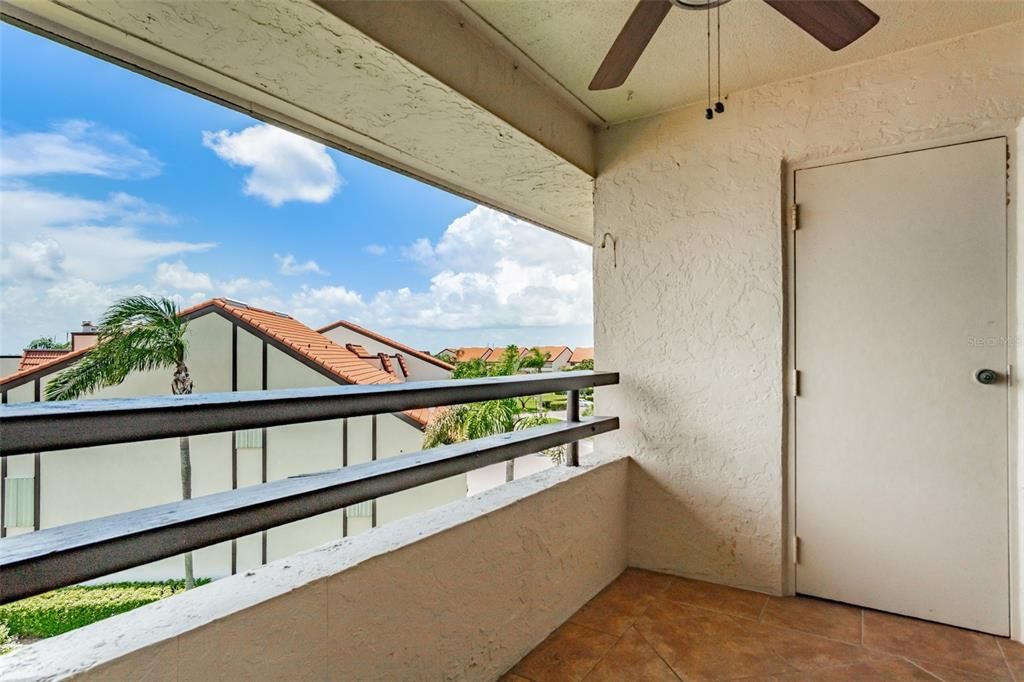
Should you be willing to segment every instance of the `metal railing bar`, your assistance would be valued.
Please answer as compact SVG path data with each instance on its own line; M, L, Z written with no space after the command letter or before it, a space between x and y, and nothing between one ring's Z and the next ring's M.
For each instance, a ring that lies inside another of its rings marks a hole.
M375 385L356 385L321 388L195 394L188 396L166 396L31 403L0 406L0 456L77 448L354 417L616 384L620 381L618 373L587 371Z
M580 390L569 390L567 397L567 422L574 423L580 422ZM579 456L580 446L579 441L575 441L568 444L566 455L566 464L571 467L579 465Z
M503 461L617 429L620 421L615 417L599 417L580 422L562 422L449 445L308 476L297 477L47 529L0 540L0 604L94 578L383 496Z

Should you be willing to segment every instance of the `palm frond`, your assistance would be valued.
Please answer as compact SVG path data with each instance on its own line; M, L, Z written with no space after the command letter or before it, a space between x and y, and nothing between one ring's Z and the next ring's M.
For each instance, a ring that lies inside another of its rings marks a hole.
M97 345L79 361L46 384L45 395L48 400L66 400L79 398L98 389L123 382L130 373L165 368L173 368L184 361L187 350L185 336L187 321L179 317L176 304L170 299L157 299L146 296L134 296L118 300L106 312L99 325Z

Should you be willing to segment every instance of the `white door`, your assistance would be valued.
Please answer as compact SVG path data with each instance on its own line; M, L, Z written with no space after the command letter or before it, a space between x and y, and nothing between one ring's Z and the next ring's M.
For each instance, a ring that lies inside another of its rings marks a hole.
M796 528L799 545L796 579L797 592L1003 635L1009 632L1006 139L1000 138L796 171L794 189L801 223L794 236L795 360L799 374L799 396L795 398ZM996 383L979 383L978 370L994 370Z

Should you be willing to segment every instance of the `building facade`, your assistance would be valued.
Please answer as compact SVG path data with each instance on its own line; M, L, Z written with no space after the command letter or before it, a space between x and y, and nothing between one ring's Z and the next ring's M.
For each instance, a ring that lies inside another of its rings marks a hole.
M400 380L287 315L216 298L182 312L189 320L187 360L196 393L322 387L350 384L396 383ZM163 440L4 458L1 535L8 536L179 500L181 496L178 440ZM195 436L190 439L193 497L390 457L420 449L428 414L421 410L316 423ZM365 503L194 552L195 576L216 578L243 571L314 546L465 497L467 489L465 474ZM0 394L7 405L37 401L45 395L45 383L89 352L86 346L0 379ZM96 391L90 398L143 397L170 393L171 372L162 370L131 374L122 384ZM182 559L171 558L109 576L117 580L157 580L182 577Z

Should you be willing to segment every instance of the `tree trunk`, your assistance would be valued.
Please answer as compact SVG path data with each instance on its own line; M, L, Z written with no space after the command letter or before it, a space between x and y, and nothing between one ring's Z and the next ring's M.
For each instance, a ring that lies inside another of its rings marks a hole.
M192 499L192 478L190 448L190 441L188 437L180 437L179 441L180 467L182 494L182 500ZM179 363L176 368L172 382L172 392L176 395L187 395L192 393L193 383L187 366L183 363ZM185 589L192 589L195 585L192 553L188 552L184 556Z

